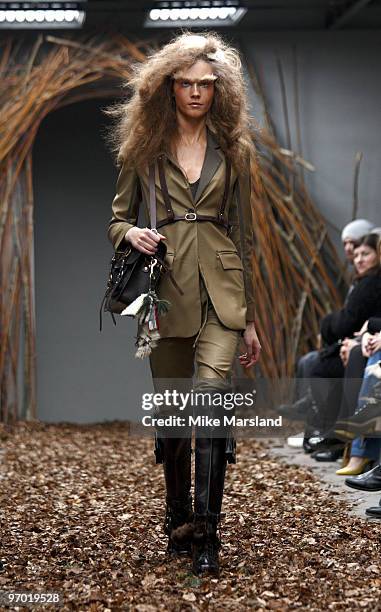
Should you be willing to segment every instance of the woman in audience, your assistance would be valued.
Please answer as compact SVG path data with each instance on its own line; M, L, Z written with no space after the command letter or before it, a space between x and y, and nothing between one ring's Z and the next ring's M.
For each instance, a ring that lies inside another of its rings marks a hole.
M370 492L374 492L381 491L381 465L380 461L381 443L380 437L376 438L366 438L360 439L364 455L378 459L377 464L374 468L358 476L346 477L345 484L350 487L361 491ZM369 340L365 339L366 349L372 355L369 359L370 365L370 374L373 378L373 389L367 390L368 389L361 390L361 397L369 395L374 395L376 387L380 387L379 373L375 367L377 363L379 365L381 358L381 318L374 318L367 321L365 332L372 334ZM366 514L372 517L381 519L381 499L379 505L370 507L366 509ZM360 415L367 411L368 404L360 400L359 405L363 404L358 414ZM360 445L356 438L352 446L351 456L355 456L354 452ZM348 422L344 421L338 424L338 427L348 427ZM381 397L378 397L378 409L381 415ZM371 404L374 413L375 404ZM377 445L378 447L378 458L377 456Z
M363 355L368 358L365 373L359 395L358 402L358 413L367 405L368 399L372 395L372 391L377 383L380 381L377 371L378 364L381 359L381 332L371 335L367 330L362 336L361 346ZM351 476L357 475L369 470L373 463L379 463L381 446L381 438L359 437L354 439L351 445L349 462L336 472L338 475ZM335 426L340 428L340 422ZM340 433L346 434L345 431ZM381 319L376 319L381 322Z
M296 386L293 404L282 404L279 408L279 413L284 417L291 420L303 420L306 424L304 434L288 439L289 445L297 447L302 446L306 452L312 452L312 447L309 443L309 437L319 435L314 425L315 415L314 405L310 388L309 380L313 366L315 365L319 358L319 352L315 350L299 358L296 373ZM366 219L355 219L349 223L343 228L341 236L345 256L349 264L353 265L354 253L354 249L358 242L368 233L373 232L374 224ZM348 295L352 288L352 284L349 289ZM353 414L354 410L349 414Z
M318 409L320 430L327 436L327 440L320 443L320 450L330 450L337 442L328 437L333 428L337 418L340 406L336 398L341 397L345 370L340 354L341 343L347 338L353 337L362 327L369 318L381 316L381 274L380 259L378 247L379 239L378 234L368 234L361 239L354 251L354 262L356 273L352 289L349 293L343 308L339 311L326 315L321 324L321 332L324 348L319 354L319 358L313 368L311 374L311 384L312 394ZM338 456L332 456L331 460L336 460Z

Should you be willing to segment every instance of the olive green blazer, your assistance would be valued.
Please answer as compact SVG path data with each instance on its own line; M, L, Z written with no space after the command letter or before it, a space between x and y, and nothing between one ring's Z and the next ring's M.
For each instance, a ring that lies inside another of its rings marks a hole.
M190 337L197 333L201 325L201 308L199 282L200 271L217 315L224 326L236 330L244 330L247 322L255 320L255 312L252 262L253 252L253 225L250 201L251 185L249 167L247 173L240 175L232 166L230 186L225 212L225 219L234 226L228 237L225 227L206 221L200 222L182 220L165 225L158 230L166 237L167 252L166 261L184 294L179 295L167 274L160 281L158 296L171 302L171 307L168 313L160 319L160 337ZM183 215L190 210L207 215L217 216L224 189L226 164L225 157L212 132L207 129L207 149L198 187L194 200L187 179L175 159L170 154L164 157L165 174L173 210L176 215ZM124 237L128 229L138 223L140 201L145 208L146 218L149 219L149 184L148 167L142 172L122 164L117 181L116 194L112 203L112 216L108 228L108 236L116 250L129 246ZM157 169L155 177L157 208L157 222L167 217ZM241 243L237 202L237 187L239 190L244 230Z

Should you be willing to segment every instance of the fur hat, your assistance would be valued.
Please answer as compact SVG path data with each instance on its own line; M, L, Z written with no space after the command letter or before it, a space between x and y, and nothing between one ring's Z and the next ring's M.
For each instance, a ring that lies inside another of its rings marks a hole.
M375 227L375 225L369 221L365 219L356 219L348 224L343 228L341 236L342 242L348 239L351 239L355 241L360 240L364 236L372 231Z

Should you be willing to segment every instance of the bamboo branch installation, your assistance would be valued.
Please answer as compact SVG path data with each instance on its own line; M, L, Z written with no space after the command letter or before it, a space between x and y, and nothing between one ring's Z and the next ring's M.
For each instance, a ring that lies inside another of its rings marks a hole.
M358 191L359 189L359 178L360 168L363 157L363 152L357 152L355 158L354 176L353 183L353 197L352 216L352 220L356 219L358 213L359 201Z
M150 47L144 41L136 44L120 34L103 33L63 38L56 36L38 36L31 50L9 37L1 43L0 69L2 75L0 93L0 162L1 166L0 191L1 199L0 222L0 283L1 287L0 374L1 421L36 418L36 343L34 285L32 147L41 122L52 111L67 104L93 97L118 95L117 85L111 87L109 83L127 82L131 74L133 62L143 62ZM253 254L254 273L257 290L257 325L263 348L259 371L262 376L275 377L292 375L297 355L313 347L320 317L342 303L335 281L343 272L334 248L327 234L323 219L312 202L298 173L300 165L311 170L307 162L290 150L281 148L273 133L253 129L253 137L258 145L260 181L256 175L257 169L253 166L253 209L255 233L255 246ZM21 367L23 387L21 397L18 392ZM251 68L251 78L255 79L255 70Z

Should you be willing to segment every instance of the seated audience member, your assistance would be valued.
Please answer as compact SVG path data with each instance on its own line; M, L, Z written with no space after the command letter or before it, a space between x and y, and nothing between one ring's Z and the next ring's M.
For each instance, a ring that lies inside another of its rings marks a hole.
M310 437L318 433L314 424L315 416L315 408L310 389L309 380L312 369L319 359L319 354L317 350L309 353L301 357L298 361L296 373L297 385L295 391L294 404L284 404L279 407L279 413L286 418L293 420L304 420L306 423L306 428L304 434L290 438L289 443L293 446L299 446L303 445L305 451L310 453L313 449L309 442ZM370 232L375 225L366 219L356 219L348 224L343 228L341 237L346 258L349 263L353 265L354 249L355 245L362 237ZM352 287L348 290L351 291Z
M373 335L366 331L362 337L362 353L367 359L365 373L359 394L357 413L361 411L367 404L374 388L380 381L381 373L381 369L378 365L381 359L381 333ZM343 467L336 472L338 475L351 476L361 474L369 469L375 463L379 463L381 447L381 438L367 437L356 437L351 444L349 461L344 463ZM340 434L340 420L336 425ZM345 434L345 430L341 433Z
M376 395L376 402L369 402L369 398L376 387L380 388L380 377L381 349L381 318L372 318L367 322L365 332L368 332L370 338L364 337L363 342L365 353L370 355L368 375L373 383L373 389L364 387L360 393L359 410L358 415L367 411L368 406L371 408L373 413L370 417L371 425L377 414L381 416L381 396L380 389ZM381 443L380 437L374 438L359 438L355 439L352 445L362 448L365 456L372 457L379 460L376 467L360 475L346 478L345 484L350 487L362 491L372 492L381 491L381 465L380 461ZM381 498L378 506L370 507L366 510L366 514L371 517L381 519ZM345 429L342 431L338 430L338 433L346 433L350 428L350 422L346 421L339 421L336 426ZM376 430L379 437L381 432ZM352 449L351 456L354 454Z
M321 323L321 332L324 348L319 353L319 358L312 369L310 382L313 397L317 405L319 417L319 425L322 431L327 432L331 431L336 421L340 409L343 384L343 378L345 370L340 354L341 344L345 339L353 337L362 327L369 318L381 316L381 273L379 249L380 237L374 234L369 234L363 238L355 248L354 253L354 262L356 273L352 289L347 296L344 306L341 310L327 315ZM322 446L331 446L330 441Z
M366 235L372 233L378 233L373 231L375 227L373 223L365 219L356 219L345 226L342 231L341 238L346 258L349 263L353 264L354 250L356 244Z
M354 335L368 318L381 315L381 272L378 251L379 236L371 234L364 237L359 243L354 252L354 261L356 272L352 288L348 293L344 306L341 310L326 316L323 320L321 326L321 332L324 345L324 349L319 351L310 372L310 382L312 395L317 407L319 416L314 425L324 433L324 439L320 440L313 455L317 460L328 461L336 460L343 453L344 443L340 440L327 436L336 420L340 408L344 371L344 367L340 357L340 348L342 340Z
M366 387L368 394L364 394L363 389L360 395L361 401L353 417L347 415L339 418L335 426L335 430L339 431L345 437L355 437L356 434L363 435L369 435L374 434L381 437L381 317L375 317L370 319L367 323L367 328L362 337L362 341L363 353L368 357L367 364L368 376L372 377L371 384Z

